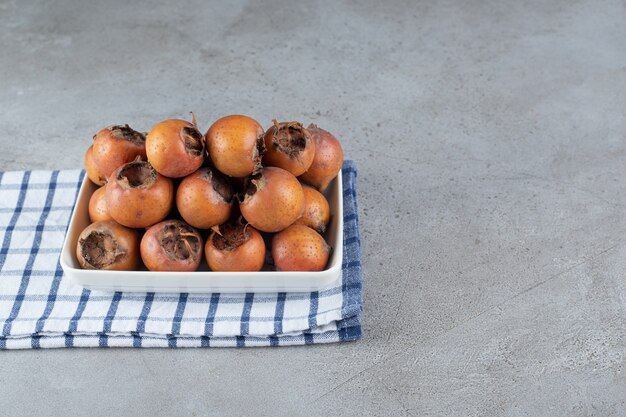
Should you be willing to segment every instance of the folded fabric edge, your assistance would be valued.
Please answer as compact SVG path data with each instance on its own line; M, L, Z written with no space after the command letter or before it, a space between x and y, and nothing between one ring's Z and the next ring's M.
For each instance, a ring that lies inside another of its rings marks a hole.
M83 337L91 337L104 335L110 337L129 337L136 336L154 338L169 338L173 337L190 338L202 338L206 337L220 339L225 339L234 338L242 336L248 338L279 338L296 336L300 336L306 334L322 334L342 331L344 329L361 325L361 318L359 314L352 316L337 320L318 326L304 330L274 334L256 334L234 335L220 335L212 336L193 334L164 334L141 332L116 332L112 331L104 332L88 332L82 331L66 332L44 331L28 334L5 336L0 336L0 348L1 350L3 341L12 340L66 336Z
M223 337L206 337L131 335L87 334L36 335L31 337L9 338L0 338L0 350L36 349L41 348L104 347L168 348L199 347L255 347L278 346L291 346L320 344L359 340L362 335L361 325L360 324L322 333L305 333L298 335L288 335L261 337L249 336Z

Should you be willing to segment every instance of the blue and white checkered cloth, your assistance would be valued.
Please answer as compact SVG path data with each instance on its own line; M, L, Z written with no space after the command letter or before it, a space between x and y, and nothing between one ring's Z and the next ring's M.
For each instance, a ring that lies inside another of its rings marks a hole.
M79 347L225 347L296 345L355 340L361 337L362 284L360 244L356 198L356 167L353 161L345 161L343 169L344 206L344 245L343 276L341 285L310 293L244 294L198 294L112 293L86 290L64 279L59 257L68 223L84 173L80 170L0 172L0 238L2 245L0 256L0 349Z

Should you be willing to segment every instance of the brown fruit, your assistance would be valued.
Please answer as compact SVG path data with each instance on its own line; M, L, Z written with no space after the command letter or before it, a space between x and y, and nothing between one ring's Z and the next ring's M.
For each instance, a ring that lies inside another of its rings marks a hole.
M140 157L142 160L146 160L145 134L134 130L127 125L115 125L102 129L99 133L94 136L93 151L93 159L97 166L100 172L108 178L119 167Z
M147 227L157 223L167 216L172 206L174 197L174 190L172 180L161 175L146 161L135 161L119 167L110 177L106 187L106 200L110 215L119 223L128 227L139 228Z
M110 216L106 202L106 187L101 187L94 192L91 197L89 203L89 207L88 211L91 222L110 220L113 218Z
M178 220L166 220L150 227L143 236L140 246L141 258L148 269L152 271L182 271L187 272L197 270L201 262L203 245L202 238L198 231L182 221Z
M267 166L274 166L282 168L292 173L293 175L298 176L306 172L312 163L315 152L315 145L308 131L299 122L289 122L279 123L274 119L274 125L267 130L264 137L266 152L263 157L263 163Z
M266 167L258 174L252 177L248 182L244 195L240 197L240 209L243 216L250 224L260 231L269 232L277 232L284 229L301 216L304 208L304 195L301 184L291 173L280 168L274 167Z
M214 271L260 271L263 266L265 258L265 245L262 237L258 231L249 225L244 225L239 222L231 222L219 227L220 234L213 231L207 241L205 247L205 255L210 269Z
M125 227L111 220L106 221L100 221L93 223L83 230L78 239L76 253L79 264L84 269L117 270L136 270L140 264L139 247L139 235L137 231Z
M330 220L330 209L329 204L325 197L317 190L307 185L303 185L304 199L304 211L302 217L297 220L294 224L301 224L309 227L320 233L324 233L325 232Z
M95 184L101 186L106 184L107 177L102 173L93 159L93 145L90 145L85 154L84 162L86 173L89 179Z
M315 231L307 226L299 225L293 225L273 236L271 244L271 252L277 271L322 271L327 265L330 252L330 247L322 237Z
M257 121L249 117L241 115L230 115L217 120L209 129L206 134L206 138L208 153L216 168L226 175L234 177L244 177L257 172L261 169L261 159L264 152L263 128Z
M341 145L337 139L330 133L312 124L307 128L315 143L315 155L312 163L306 172L298 177L303 181L317 188L319 191L324 192L331 181L335 178L342 167L343 161L343 153Z
M194 117L193 124L183 120L171 119L163 121L154 126L147 135L146 142L146 151L148 160L159 173L168 177L177 178L186 176L197 170L204 163L205 153L205 147L204 138L197 128Z
M230 216L232 209L232 202L233 192L231 186L223 176L216 170L207 167L202 168L186 177L182 181L178 187L176 194L176 205L180 214L187 223L196 228L207 229L226 222Z

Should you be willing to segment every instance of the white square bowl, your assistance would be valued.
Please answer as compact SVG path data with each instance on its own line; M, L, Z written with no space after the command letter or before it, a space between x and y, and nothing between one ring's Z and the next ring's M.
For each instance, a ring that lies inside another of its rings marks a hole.
M83 181L71 219L63 247L60 260L66 277L75 283L89 289L105 291L186 293L211 293L215 292L226 293L311 292L328 286L341 280L343 252L343 202L342 175L341 170L337 177L332 181L325 194L331 208L331 219L325 238L332 250L326 270L318 272L283 272L271 271L249 272L215 272L209 270L204 259L199 270L194 272L154 272L146 270L132 271L81 270L76 257L76 246L79 235L90 222L88 214L88 206L91 195L98 188L86 177Z

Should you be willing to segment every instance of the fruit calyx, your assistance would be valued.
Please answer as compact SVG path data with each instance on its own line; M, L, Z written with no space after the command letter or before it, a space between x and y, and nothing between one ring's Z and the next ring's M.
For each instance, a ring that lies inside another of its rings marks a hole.
M204 143L203 137L196 127L188 126L184 126L181 130L180 136L184 143L185 148L188 153L196 157L202 156L205 148Z
M197 260L200 244L198 237L191 227L181 222L165 225L159 233L159 242L161 246L170 258L183 261L188 260L194 261Z
M220 226L218 231L213 231L211 238L215 247L219 250L224 251L231 251L236 249L245 243L250 238L250 233L247 229L248 225L246 222L245 226L240 218L238 221L230 222Z
M126 140L135 144L140 145L144 145L146 138L146 134L136 131L127 124L123 125L115 125L108 128L111 133L111 135L117 138Z
M311 139L309 132L305 129L301 123L295 121L291 122L284 122L280 123L275 119L273 119L274 126L273 130L272 145L273 148L288 156L292 159L296 159L305 148L307 144Z
M233 198L233 192L225 177L224 177L210 168L208 168L204 176L204 179L211 184L213 188L222 198L226 203L230 203Z
M154 184L157 178L157 171L151 166L149 162L145 161L136 160L121 167L116 174L116 180L121 187L125 189L142 188L147 188Z
M118 258L126 256L126 251L120 249L118 243L111 234L100 231L93 231L85 238L79 241L82 255L85 261L96 269L102 269L116 262Z
M266 186L266 180L261 171L248 177L245 180L243 188L243 192L238 195L239 201L243 203L251 198L256 192L261 190Z
M253 151L253 156L254 168L252 172L252 175L258 174L263 168L262 163L262 158L266 151L264 136L264 133L262 129L260 129L257 135L255 147Z

